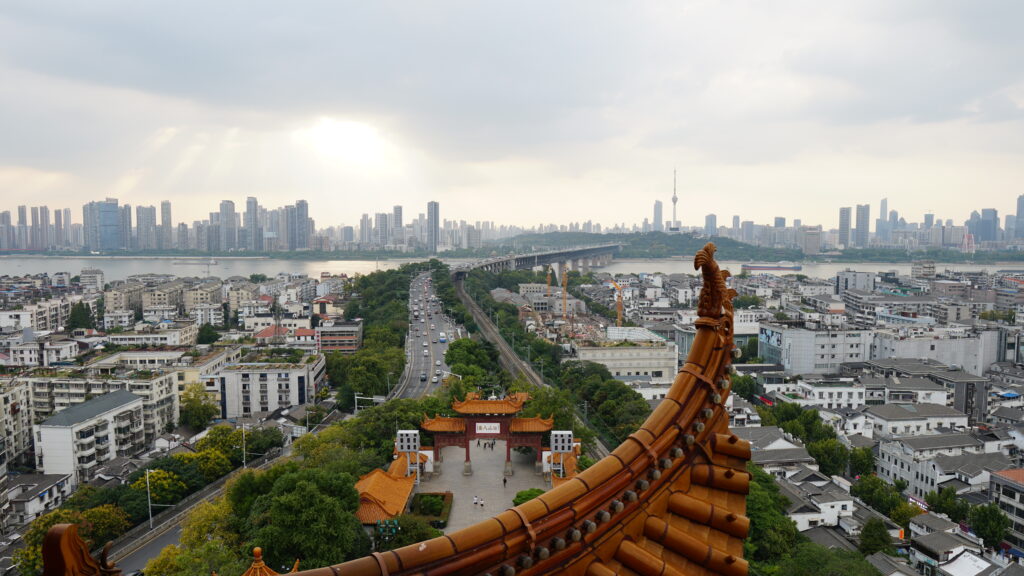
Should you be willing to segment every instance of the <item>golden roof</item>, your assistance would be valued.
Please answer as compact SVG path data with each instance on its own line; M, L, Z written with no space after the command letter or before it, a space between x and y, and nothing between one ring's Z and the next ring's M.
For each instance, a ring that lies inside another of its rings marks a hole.
M362 524L373 524L380 520L392 518L399 515L403 512L415 485L415 478L411 476L396 476L379 469L375 469L359 479L355 486L360 498L360 505L355 514Z
M268 567L263 561L262 556L262 549L256 546L253 550L254 560L250 567L244 572L242 576L280 576L277 572ZM297 558L290 573L298 572L299 561ZM212 574L216 576L216 571Z
M514 433L531 433L546 432L552 430L554 421L553 418L528 417L530 418L513 418L510 423L510 431Z
M432 432L455 433L460 433L465 432L465 420L461 418L457 418L438 416L434 418L429 418L425 417L420 426L424 430Z
M498 400L482 400L476 392L467 393L464 401L453 401L452 409L461 414L473 415L484 414L514 414L521 411L525 402L531 397L525 392L519 392Z

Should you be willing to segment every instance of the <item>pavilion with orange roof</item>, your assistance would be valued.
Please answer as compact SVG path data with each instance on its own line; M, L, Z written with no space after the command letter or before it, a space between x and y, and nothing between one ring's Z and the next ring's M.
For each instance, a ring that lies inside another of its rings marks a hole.
M505 475L512 475L511 450L515 447L525 447L534 449L537 456L537 465L541 464L543 435L553 429L553 418L527 417L516 417L530 397L528 393L521 392L499 399L482 399L475 391L467 394L463 401L453 401L452 408L460 417L437 416L433 418L425 417L420 426L421 430L432 433L434 440L433 445L435 461L440 462L442 458L441 449L447 446L459 446L465 449L464 475L472 474L470 447L473 440L504 440L506 452Z

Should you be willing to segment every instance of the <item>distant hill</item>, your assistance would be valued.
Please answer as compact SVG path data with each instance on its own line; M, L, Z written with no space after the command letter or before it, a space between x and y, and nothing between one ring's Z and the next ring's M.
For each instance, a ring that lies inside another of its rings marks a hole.
M519 252L528 252L564 248L583 245L617 243L623 246L622 251L617 256L621 258L662 258L691 257L707 243L709 239L689 234L668 234L657 232L642 234L592 234L577 232L555 232L544 234L526 234L504 241L499 248L493 249L498 253L514 251ZM719 249L716 255L720 260L795 261L803 259L803 255L799 250L757 247L726 238L714 237L710 239Z

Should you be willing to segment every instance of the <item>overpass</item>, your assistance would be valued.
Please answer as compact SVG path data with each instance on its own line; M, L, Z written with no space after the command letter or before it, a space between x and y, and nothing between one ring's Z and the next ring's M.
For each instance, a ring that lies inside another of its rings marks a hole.
M459 265L452 269L457 278L470 271L479 269L491 272L531 269L552 265L559 278L564 270L589 272L590 268L609 264L614 254L620 250L621 244L604 244L569 248L533 253L498 256L480 260L473 263Z

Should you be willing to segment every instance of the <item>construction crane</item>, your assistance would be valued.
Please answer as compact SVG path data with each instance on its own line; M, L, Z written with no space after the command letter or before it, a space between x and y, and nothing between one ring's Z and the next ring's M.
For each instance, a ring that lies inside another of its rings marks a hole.
M617 291L616 306L617 317L616 324L617 327L621 327L623 318L623 299L622 290L621 286L617 284L614 280L611 280L611 283Z

